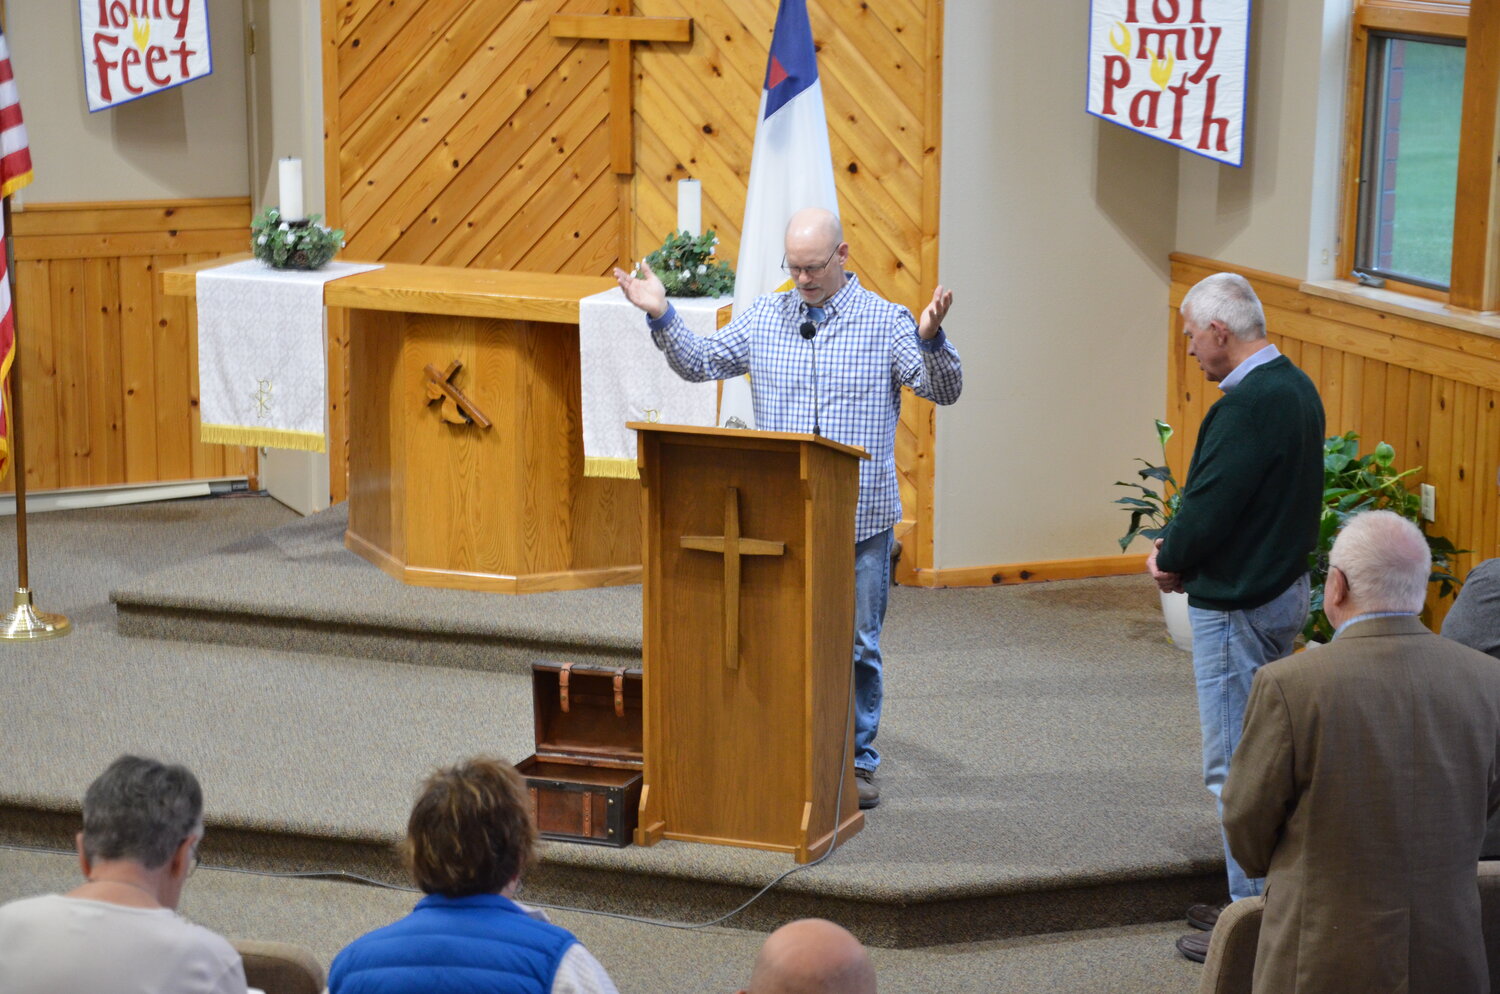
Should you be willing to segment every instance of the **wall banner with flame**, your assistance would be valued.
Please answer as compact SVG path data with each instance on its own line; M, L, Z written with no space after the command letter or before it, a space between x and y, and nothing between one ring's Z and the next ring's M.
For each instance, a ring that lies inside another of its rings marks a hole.
M104 110L209 75L213 71L206 0L79 0L85 85L89 112Z
M1092 0L1089 49L1088 113L1212 159L1238 167L1242 165L1251 0Z

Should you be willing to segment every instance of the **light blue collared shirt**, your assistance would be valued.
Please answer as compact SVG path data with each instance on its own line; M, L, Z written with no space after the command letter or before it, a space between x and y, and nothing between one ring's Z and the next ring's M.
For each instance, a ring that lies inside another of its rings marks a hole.
M678 376L693 382L750 374L756 427L767 431L808 432L817 424L826 438L866 449L871 459L860 461L855 540L859 542L895 524L903 514L893 452L903 386L910 386L915 394L943 405L955 402L961 393L962 373L959 355L942 330L931 340L922 340L910 311L863 288L853 273L847 273L845 285L823 303L815 339L804 339L798 329L815 308L806 307L795 290L762 295L744 314L737 314L729 324L704 338L689 331L671 306L659 319L646 318L654 341Z
M1341 634L1344 630L1353 625L1363 621L1387 617L1415 617L1417 612L1386 611L1384 612L1372 612L1361 614L1346 621L1335 630L1335 637Z
M1230 391L1242 381L1254 369L1273 360L1281 355L1278 348L1273 344L1268 344L1244 360L1227 376L1219 384L1219 388L1224 392Z

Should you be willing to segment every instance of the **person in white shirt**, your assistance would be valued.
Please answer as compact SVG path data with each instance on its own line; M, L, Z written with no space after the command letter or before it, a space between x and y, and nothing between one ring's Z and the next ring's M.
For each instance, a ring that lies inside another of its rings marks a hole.
M83 829L76 837L84 883L66 894L31 897L0 906L0 990L8 994L138 994L245 994L247 988L241 957L226 939L176 914L185 882L195 867L203 831L201 786L187 768L128 755L118 758L89 787L83 800Z

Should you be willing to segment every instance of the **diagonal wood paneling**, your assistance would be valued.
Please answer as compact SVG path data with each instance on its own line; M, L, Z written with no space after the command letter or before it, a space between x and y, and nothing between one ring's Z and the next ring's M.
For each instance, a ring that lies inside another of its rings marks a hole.
M618 178L609 170L608 43L550 38L546 22L553 12L610 13L620 4L593 0L324 0L329 217L347 229L349 257L594 274L652 250L676 224L676 181L689 175L704 182L704 225L718 230L725 257L736 258L760 92L777 0L640 0L625 10L638 15L693 18L691 44L643 43L632 46L634 177ZM844 222L855 269L868 288L919 311L935 284L942 0L813 1L810 8ZM929 404L908 397L896 442L908 526L906 567L931 566L933 412ZM342 383L342 331L334 328L330 382ZM339 436L343 398L335 397L332 421Z

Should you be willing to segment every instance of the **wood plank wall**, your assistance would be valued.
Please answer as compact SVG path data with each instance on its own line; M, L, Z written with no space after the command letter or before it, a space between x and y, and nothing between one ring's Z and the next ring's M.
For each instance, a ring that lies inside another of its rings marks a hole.
M675 181L690 176L703 180L703 224L718 231L725 257L736 258L760 91L778 3L773 0L642 0L624 9L637 15L693 18L693 42L632 45L634 176L618 177L609 170L608 42L552 39L546 22L553 12L601 14L616 10L608 0L402 0L324 0L328 216L349 232L347 257L597 275L655 248L676 223ZM810 5L841 206L854 269L868 288L918 311L936 285L943 0L828 0ZM896 445L908 522L905 566L931 566L933 406L908 395ZM344 343L335 341L329 375L338 378ZM331 419L342 435L343 416L336 408Z
M1500 456L1500 339L1303 292L1300 281L1186 255L1173 255L1166 420L1178 430L1169 446L1169 462L1179 474L1185 474L1202 417L1220 394L1187 355L1178 305L1192 284L1216 271L1234 271L1250 280L1265 307L1269 339L1312 378L1323 398L1329 436L1351 430L1360 434L1362 454L1384 440L1395 448L1398 469L1424 468L1413 480L1437 487L1436 520L1428 529L1474 551L1458 560L1460 576L1481 559L1500 555L1500 488L1497 484ZM1439 619L1446 608L1435 604Z
M191 300L165 297L155 274L168 267L247 250L250 215L249 198L33 205L13 214L27 489L97 486L255 475L256 463L253 449L201 444L198 439L197 335ZM9 475L2 489L14 490Z

